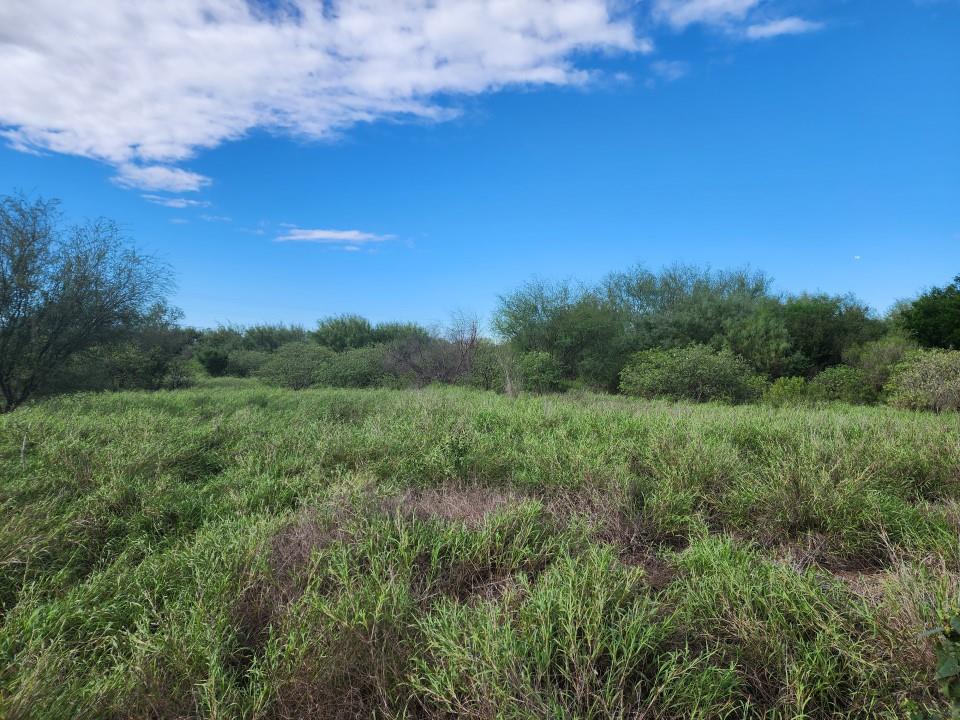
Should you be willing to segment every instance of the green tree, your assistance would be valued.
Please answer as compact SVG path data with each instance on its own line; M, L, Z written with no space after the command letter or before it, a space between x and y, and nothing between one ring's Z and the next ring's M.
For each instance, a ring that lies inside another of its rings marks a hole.
M104 218L72 227L65 226L56 200L31 199L21 196L0 197L0 411L10 411L27 400L78 354L117 339L127 330L142 320L169 287L170 275L164 267L137 253L124 239L117 225Z
M900 310L898 321L922 346L951 349L960 349L960 274L953 282L942 288L934 287Z
M357 315L344 314L330 317L320 320L316 329L313 334L314 338L318 344L329 348L337 352L364 347L375 343L376 339L373 327L367 319Z

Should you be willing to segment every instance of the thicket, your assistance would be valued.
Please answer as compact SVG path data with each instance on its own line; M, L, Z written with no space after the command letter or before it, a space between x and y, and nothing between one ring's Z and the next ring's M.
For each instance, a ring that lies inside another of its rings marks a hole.
M861 404L887 400L908 408L953 409L952 355L960 338L960 276L948 286L931 288L882 319L852 295L774 293L769 276L750 270L717 271L680 265L655 273L642 268L613 273L594 285L534 281L501 297L491 322L496 338L483 338L477 320L457 315L445 327L427 328L411 323L375 323L354 314L322 318L314 329L276 324L198 330L181 326L179 313L164 300L170 288L167 270L134 252L115 226L105 219L74 227L65 226L54 201L0 197L0 410L10 410L31 397L86 390L161 389L187 386L199 376L256 377L284 387L423 387L435 383L471 386L511 394L560 392L573 388L681 399L745 402L763 397L773 404L840 402ZM917 348L943 350L947 356L916 354Z

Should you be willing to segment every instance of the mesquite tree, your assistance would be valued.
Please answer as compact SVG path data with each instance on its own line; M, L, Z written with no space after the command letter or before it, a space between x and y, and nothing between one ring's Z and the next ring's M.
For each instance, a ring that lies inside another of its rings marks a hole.
M11 411L40 389L72 356L95 345L107 342L143 317L169 286L168 269L141 255L126 244L116 223L103 219L66 227L56 200L32 199L22 196L0 196L0 396L0 412Z

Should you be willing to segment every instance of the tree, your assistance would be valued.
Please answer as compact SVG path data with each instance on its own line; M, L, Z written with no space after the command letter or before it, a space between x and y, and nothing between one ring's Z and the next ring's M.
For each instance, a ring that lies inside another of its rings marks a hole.
M436 382L443 383L457 383L469 378L472 372L474 360L480 341L478 321L472 316L456 314L442 337L411 335L395 341L388 346L385 361L385 368L388 373L409 381L420 387Z
M337 352L359 348L374 344L376 340L373 327L369 321L361 316L347 314L325 318L319 321L317 328L314 332L314 338L319 345L327 347Z
M880 338L885 330L882 321L874 317L870 308L852 296L839 296L802 294L788 299L783 308L784 318L793 349L806 360L806 368L793 368L811 377L828 367L842 363L843 352L851 347Z
M2 399L1 412L11 411L32 396L49 378L79 352L112 340L147 314L169 286L168 269L137 253L125 243L117 225L104 218L71 227L64 226L57 200L29 199L24 196L0 197L0 392Z
M924 293L909 305L899 310L898 319L905 329L923 346L948 349L960 349L960 275L957 275L952 283L942 288L933 288Z

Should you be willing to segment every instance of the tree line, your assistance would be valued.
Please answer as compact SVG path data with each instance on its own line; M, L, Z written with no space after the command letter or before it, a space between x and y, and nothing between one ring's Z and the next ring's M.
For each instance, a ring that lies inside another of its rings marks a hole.
M947 286L931 288L882 317L852 295L776 293L769 275L753 270L713 270L678 264L658 272L639 267L613 272L597 284L533 281L499 298L492 320L493 338L482 336L477 319L460 315L438 329L402 322L376 323L348 314L324 318L312 329L281 324L201 329L182 326L182 315L166 301L172 286L170 269L135 251L113 222L98 220L76 225L66 224L56 201L14 195L0 198L0 409L7 412L34 397L81 390L170 389L187 386L199 375L253 377L288 387L420 387L434 383L459 384L503 392L559 392L579 388L649 397L706 401L744 402L762 399L777 404L839 400L858 404L887 400L910 408L960 409L960 276Z

